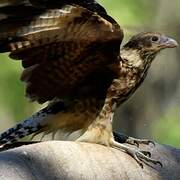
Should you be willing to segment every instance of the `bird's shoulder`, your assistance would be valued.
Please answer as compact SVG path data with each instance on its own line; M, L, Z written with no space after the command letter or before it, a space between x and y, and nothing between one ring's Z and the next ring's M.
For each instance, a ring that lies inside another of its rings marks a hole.
M10 57L14 59L18 59L22 60L22 64L25 69L24 70L21 79L27 83L26 93L30 99L43 103L56 97L62 98L70 94L72 90L79 87L82 82L90 76L93 76L94 72L101 67L106 67L107 65L117 63L117 57L119 54L121 42L123 38L123 31L115 20L107 14L105 10L94 1L59 1L55 0L47 1L42 0L30 1L25 0L21 1L15 0L4 0L6 3L0 3L0 24L2 28L0 30L0 52L10 52Z

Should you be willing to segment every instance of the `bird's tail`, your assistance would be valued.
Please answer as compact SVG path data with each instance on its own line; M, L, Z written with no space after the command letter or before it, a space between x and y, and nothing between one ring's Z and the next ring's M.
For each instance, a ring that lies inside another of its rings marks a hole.
M0 145L3 145L10 144L17 141L22 138L32 134L35 133L37 134L41 132L46 130L47 120L58 113L63 111L65 107L63 102L57 102L55 103L50 105L36 113L32 116L31 117L26 119L13 127L9 129L1 134L0 135Z

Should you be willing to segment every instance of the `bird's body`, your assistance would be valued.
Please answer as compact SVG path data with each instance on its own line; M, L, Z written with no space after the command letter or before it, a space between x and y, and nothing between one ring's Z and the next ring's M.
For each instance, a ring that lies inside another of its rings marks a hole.
M55 132L60 129L70 133L81 129L81 136L76 140L97 143L120 148L131 154L140 164L139 157L157 163L146 156L141 152L136 153L125 146L114 141L112 129L112 122L114 110L130 97L140 85L143 81L154 58L161 49L174 47L177 45L175 41L165 36L158 33L142 33L135 36L126 44L120 49L120 45L123 38L123 32L119 25L107 14L103 7L98 4L93 0L60 2L55 0L49 1L37 0L39 1L24 1L6 0L6 5L0 4L0 24L2 28L0 30L0 52L5 52L10 51L10 57L14 59L20 59L24 68L21 79L27 83L26 94L32 100L41 103L51 101L48 106L28 119L2 134L0 137L0 143L3 144L11 143L29 134L43 132ZM24 10L17 12L13 10Z

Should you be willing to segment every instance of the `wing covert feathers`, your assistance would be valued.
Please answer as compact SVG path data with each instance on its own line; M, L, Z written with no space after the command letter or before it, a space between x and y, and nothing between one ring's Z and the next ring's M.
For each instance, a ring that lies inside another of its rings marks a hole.
M88 10L80 6L65 5L60 9L49 9L39 8L28 4L24 1L7 0L5 4L10 3L6 6L3 6L3 3L0 3L0 18L2 14L5 17L0 19L0 52L10 52L10 57L14 59L18 59L22 60L22 64L25 69L21 76L21 80L27 83L26 95L32 100L35 100L41 103L51 100L56 97L62 98L69 94L73 88L77 87L87 75L91 73L100 66L105 66L116 62L121 42L123 37L123 33L118 24L114 21L106 20L96 13ZM16 6L11 6L14 2ZM16 3L17 2L21 2L20 4Z

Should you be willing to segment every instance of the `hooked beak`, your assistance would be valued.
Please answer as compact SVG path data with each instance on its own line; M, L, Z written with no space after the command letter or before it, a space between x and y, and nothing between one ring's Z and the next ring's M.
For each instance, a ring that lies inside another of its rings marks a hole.
M161 47L164 48L174 48L178 46L177 40L176 42L174 39L167 37L163 37L161 41Z

